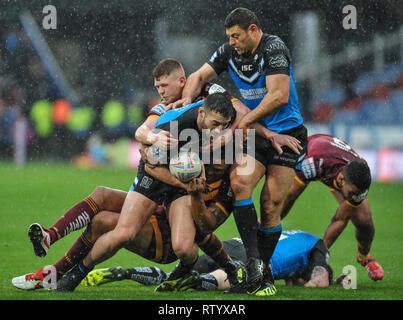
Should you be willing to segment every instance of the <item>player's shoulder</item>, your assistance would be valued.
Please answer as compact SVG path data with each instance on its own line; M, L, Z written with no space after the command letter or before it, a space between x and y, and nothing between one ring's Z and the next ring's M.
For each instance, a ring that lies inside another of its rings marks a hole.
M156 115L160 116L165 113L165 112L167 105L163 102L160 103L152 107L149 112L149 115Z
M271 55L283 53L281 54L289 54L289 50L288 48L282 39L278 36L277 35L263 34L262 39L262 50L267 54Z
M226 59L230 57L233 48L230 46L228 42L226 42L219 46L215 52L214 52L209 61L211 63L213 63L217 58L224 59L222 58Z
M308 141L330 141L334 139L335 137L328 134L313 134L308 137Z

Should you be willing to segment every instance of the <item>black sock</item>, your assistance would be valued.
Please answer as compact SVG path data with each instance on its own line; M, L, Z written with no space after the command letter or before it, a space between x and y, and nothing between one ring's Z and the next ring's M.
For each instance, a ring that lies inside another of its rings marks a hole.
M244 245L246 252L247 258L259 258L259 252L257 246L257 237L258 221L256 211L252 199L246 199L248 200L236 201L235 200L233 212L234 217L239 233Z
M82 261L78 263L77 268L81 273L86 275L94 268L89 268L84 265L83 262L84 261Z
M279 226L271 228L260 227L258 233L258 247L260 255L266 267L268 267L270 263L270 260L272 256L278 241L281 235L282 231L282 225L280 224Z

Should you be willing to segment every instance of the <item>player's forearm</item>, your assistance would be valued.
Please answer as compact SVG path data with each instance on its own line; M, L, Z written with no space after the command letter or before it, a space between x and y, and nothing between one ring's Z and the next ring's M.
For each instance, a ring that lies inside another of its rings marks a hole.
M145 165L145 169L147 173L154 177L154 178L172 186L181 188L186 189L186 186L172 175L167 167L163 166L154 166L147 163Z
M332 220L325 232L324 237L323 235L323 240L328 248L330 248L340 235L347 225L348 221L342 220Z
M139 142L146 145L151 145L155 143L157 138L155 133L152 131L157 121L157 117L150 117L136 130L135 135L135 139Z
M146 145L151 145L155 143L155 139L154 134L153 134L151 129L146 126L140 126L136 131L135 135L135 139L139 142Z
M194 221L198 229L201 234L206 235L212 232L215 228L217 224L217 220L215 216L210 212L206 206L202 196L201 192L191 193L191 213Z
M261 120L269 116L274 114L284 105L288 102L288 92L284 92L279 90L267 93L258 106L247 114L245 116L249 123L253 123Z
M255 132L259 135L267 139L268 139L273 136L277 134L277 133L266 128L262 125L259 123L253 123L250 128L253 129L255 129Z
M186 82L186 84L182 92L182 98L184 98L188 99L192 101L199 95L203 87L206 83L206 80L201 76L200 72L196 71L189 76Z

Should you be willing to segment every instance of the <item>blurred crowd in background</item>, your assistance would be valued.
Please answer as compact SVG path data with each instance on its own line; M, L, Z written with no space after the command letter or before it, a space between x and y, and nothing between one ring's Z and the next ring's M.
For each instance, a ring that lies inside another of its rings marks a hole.
M343 30L343 4L330 1L267 1L267 7L262 7L259 1L236 2L195 1L191 2L135 1L116 0L101 5L95 1L79 2L51 1L57 10L57 29L45 30L40 26L45 15L41 10L50 1L9 1L0 15L0 153L0 159L13 159L17 141L22 138L15 133L22 128L27 146L25 157L29 160L45 159L70 160L81 166L91 166L116 162L124 165L131 161L135 167L136 159L130 159L131 150L137 150L133 138L135 130L145 119L148 109L159 102L151 74L152 69L162 58L173 57L181 61L188 75L204 63L221 43L227 41L222 21L228 12L238 6L246 6L257 13L261 20L263 31L281 36L296 57L293 68L298 69L299 44L293 28L293 17L304 12L316 13L317 32L306 37L318 37L318 51L322 56L331 57L345 51L346 61L338 64L328 70L326 81L320 81L320 90L313 76L322 70L296 72L297 87L303 115L308 126L324 125L330 128L340 123L348 126L363 125L370 127L376 125L403 127L403 10L395 1L350 1L357 9L358 26L356 30ZM78 97L78 101L70 101L62 94L49 73L21 23L21 13L30 11L39 27L40 31L56 60ZM239 94L227 76L217 81L239 98ZM374 47L365 57L351 49L363 47L369 43ZM375 34L383 40L382 48L378 50Z

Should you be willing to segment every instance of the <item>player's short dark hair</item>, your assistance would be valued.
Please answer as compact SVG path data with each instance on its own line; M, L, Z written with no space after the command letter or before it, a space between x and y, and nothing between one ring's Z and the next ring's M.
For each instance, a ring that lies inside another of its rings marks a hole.
M366 162L357 160L353 160L348 163L344 168L342 172L347 182L355 186L360 190L365 191L363 190L368 190L371 184L371 172L369 167Z
M182 71L184 74L184 70L182 65L178 60L171 58L166 58L158 63L156 67L155 67L152 72L152 76L155 80L156 79L160 78L161 76L168 75L175 71Z
M244 30L247 30L248 28L251 24L255 24L259 29L261 28L259 19L257 17L254 12L250 10L245 8L239 7L230 12L227 16L224 23L225 28L227 29L237 25Z
M209 112L213 111L221 115L226 118L231 118L231 124L235 119L236 115L236 111L233 106L231 100L231 99L227 93L223 92L221 92L217 93L209 94L206 98L203 105L205 112Z

